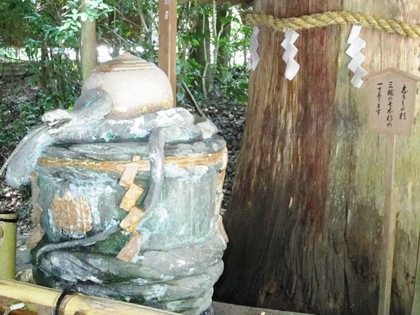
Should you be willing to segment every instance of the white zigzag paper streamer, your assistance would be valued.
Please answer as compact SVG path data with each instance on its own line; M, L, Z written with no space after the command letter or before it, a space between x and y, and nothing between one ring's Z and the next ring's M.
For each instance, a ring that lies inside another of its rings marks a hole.
M355 87L359 88L362 86L363 82L362 78L368 74L368 73L361 65L365 59L365 56L361 53L361 49L365 48L366 43L359 35L362 27L359 25L353 25L349 36L347 41L350 45L346 51L346 54L352 58L348 65L348 69L352 71L354 75L351 82Z
M300 35L296 31L292 30L287 30L285 33L285 38L281 44L285 51L283 55L283 60L286 64L285 75L286 79L291 80L295 77L299 70L300 66L294 58L299 50L294 45L294 43Z
M259 44L258 39L259 29L258 25L253 27L253 32L251 36L250 42L250 57L248 63L247 69L250 70L250 69L254 70L257 68L260 58L258 54L258 48Z

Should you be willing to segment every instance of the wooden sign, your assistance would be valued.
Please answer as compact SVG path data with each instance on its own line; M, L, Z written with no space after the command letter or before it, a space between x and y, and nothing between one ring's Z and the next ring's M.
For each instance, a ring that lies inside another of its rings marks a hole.
M414 112L416 92L416 86L420 78L395 68L391 68L370 75L364 78L367 82L368 100L368 115L369 129L373 132L404 135L411 135L414 118Z
M369 129L374 132L383 133L387 134L386 154L385 161L385 178L384 182L385 194L384 213L382 237L383 243L383 247L380 276L379 295L378 315L389 315L391 300L391 293L395 239L395 233L397 213L397 192L394 186L395 152L395 135L411 135L414 121L414 112L416 92L416 86L420 78L395 68L392 68L369 75L363 79L367 81L368 103L368 115Z

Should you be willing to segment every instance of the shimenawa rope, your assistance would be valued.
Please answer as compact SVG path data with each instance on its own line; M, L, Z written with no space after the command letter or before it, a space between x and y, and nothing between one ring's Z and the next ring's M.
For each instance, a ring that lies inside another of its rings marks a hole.
M262 26L271 28L276 31L295 30L307 29L317 27L325 27L331 25L345 25L350 24L357 25L391 33L395 33L404 36L415 38L420 37L420 25L414 24L409 24L402 21L393 20L377 17L364 13L358 13L346 11L328 11L328 12L305 15L300 17L282 18L280 19L264 13L251 13L246 16L246 23L252 26Z

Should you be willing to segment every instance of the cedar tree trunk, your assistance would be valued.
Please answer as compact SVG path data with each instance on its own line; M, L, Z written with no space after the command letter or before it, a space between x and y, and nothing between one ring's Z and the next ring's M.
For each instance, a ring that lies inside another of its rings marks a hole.
M385 135L368 132L367 122L367 98L365 88L354 88L350 82L352 74L346 67L350 59L345 53L350 26L332 26L299 31L300 36L295 44L299 50L296 58L302 69L291 82L284 78L285 65L281 57L283 34L267 28L260 28L259 43L260 64L250 79L250 96L244 137L237 168L231 203L225 217L225 225L231 241L225 256L225 272L216 287L215 299L240 304L326 315L349 314L377 314L382 245L381 234L383 220L384 184ZM397 136L396 153L395 184L398 190L398 212L392 293L391 314L410 314L413 296L420 222L420 126L415 126L412 136ZM271 14L278 18L299 16L307 14L342 10L367 13L387 19L401 19L409 23L418 23L420 0L399 1L347 0L306 0L298 1L276 0L256 0L254 11ZM368 45L362 52L367 56L363 66L370 74L394 66L419 77L420 39L412 39L363 27L361 35Z

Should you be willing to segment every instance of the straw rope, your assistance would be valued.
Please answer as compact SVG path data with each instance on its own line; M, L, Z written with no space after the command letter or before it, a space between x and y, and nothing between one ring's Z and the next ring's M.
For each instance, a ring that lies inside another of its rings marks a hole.
M296 30L307 29L317 27L323 27L331 25L345 25L350 24L359 25L377 30L384 31L390 33L395 33L404 36L415 38L420 37L420 25L414 24L408 24L402 21L393 20L389 20L377 17L364 13L357 13L345 11L330 11L328 12L320 13L298 17L284 18L279 19L264 13L251 13L246 16L246 23L252 26L262 26L271 28L277 31L283 31L289 29Z

